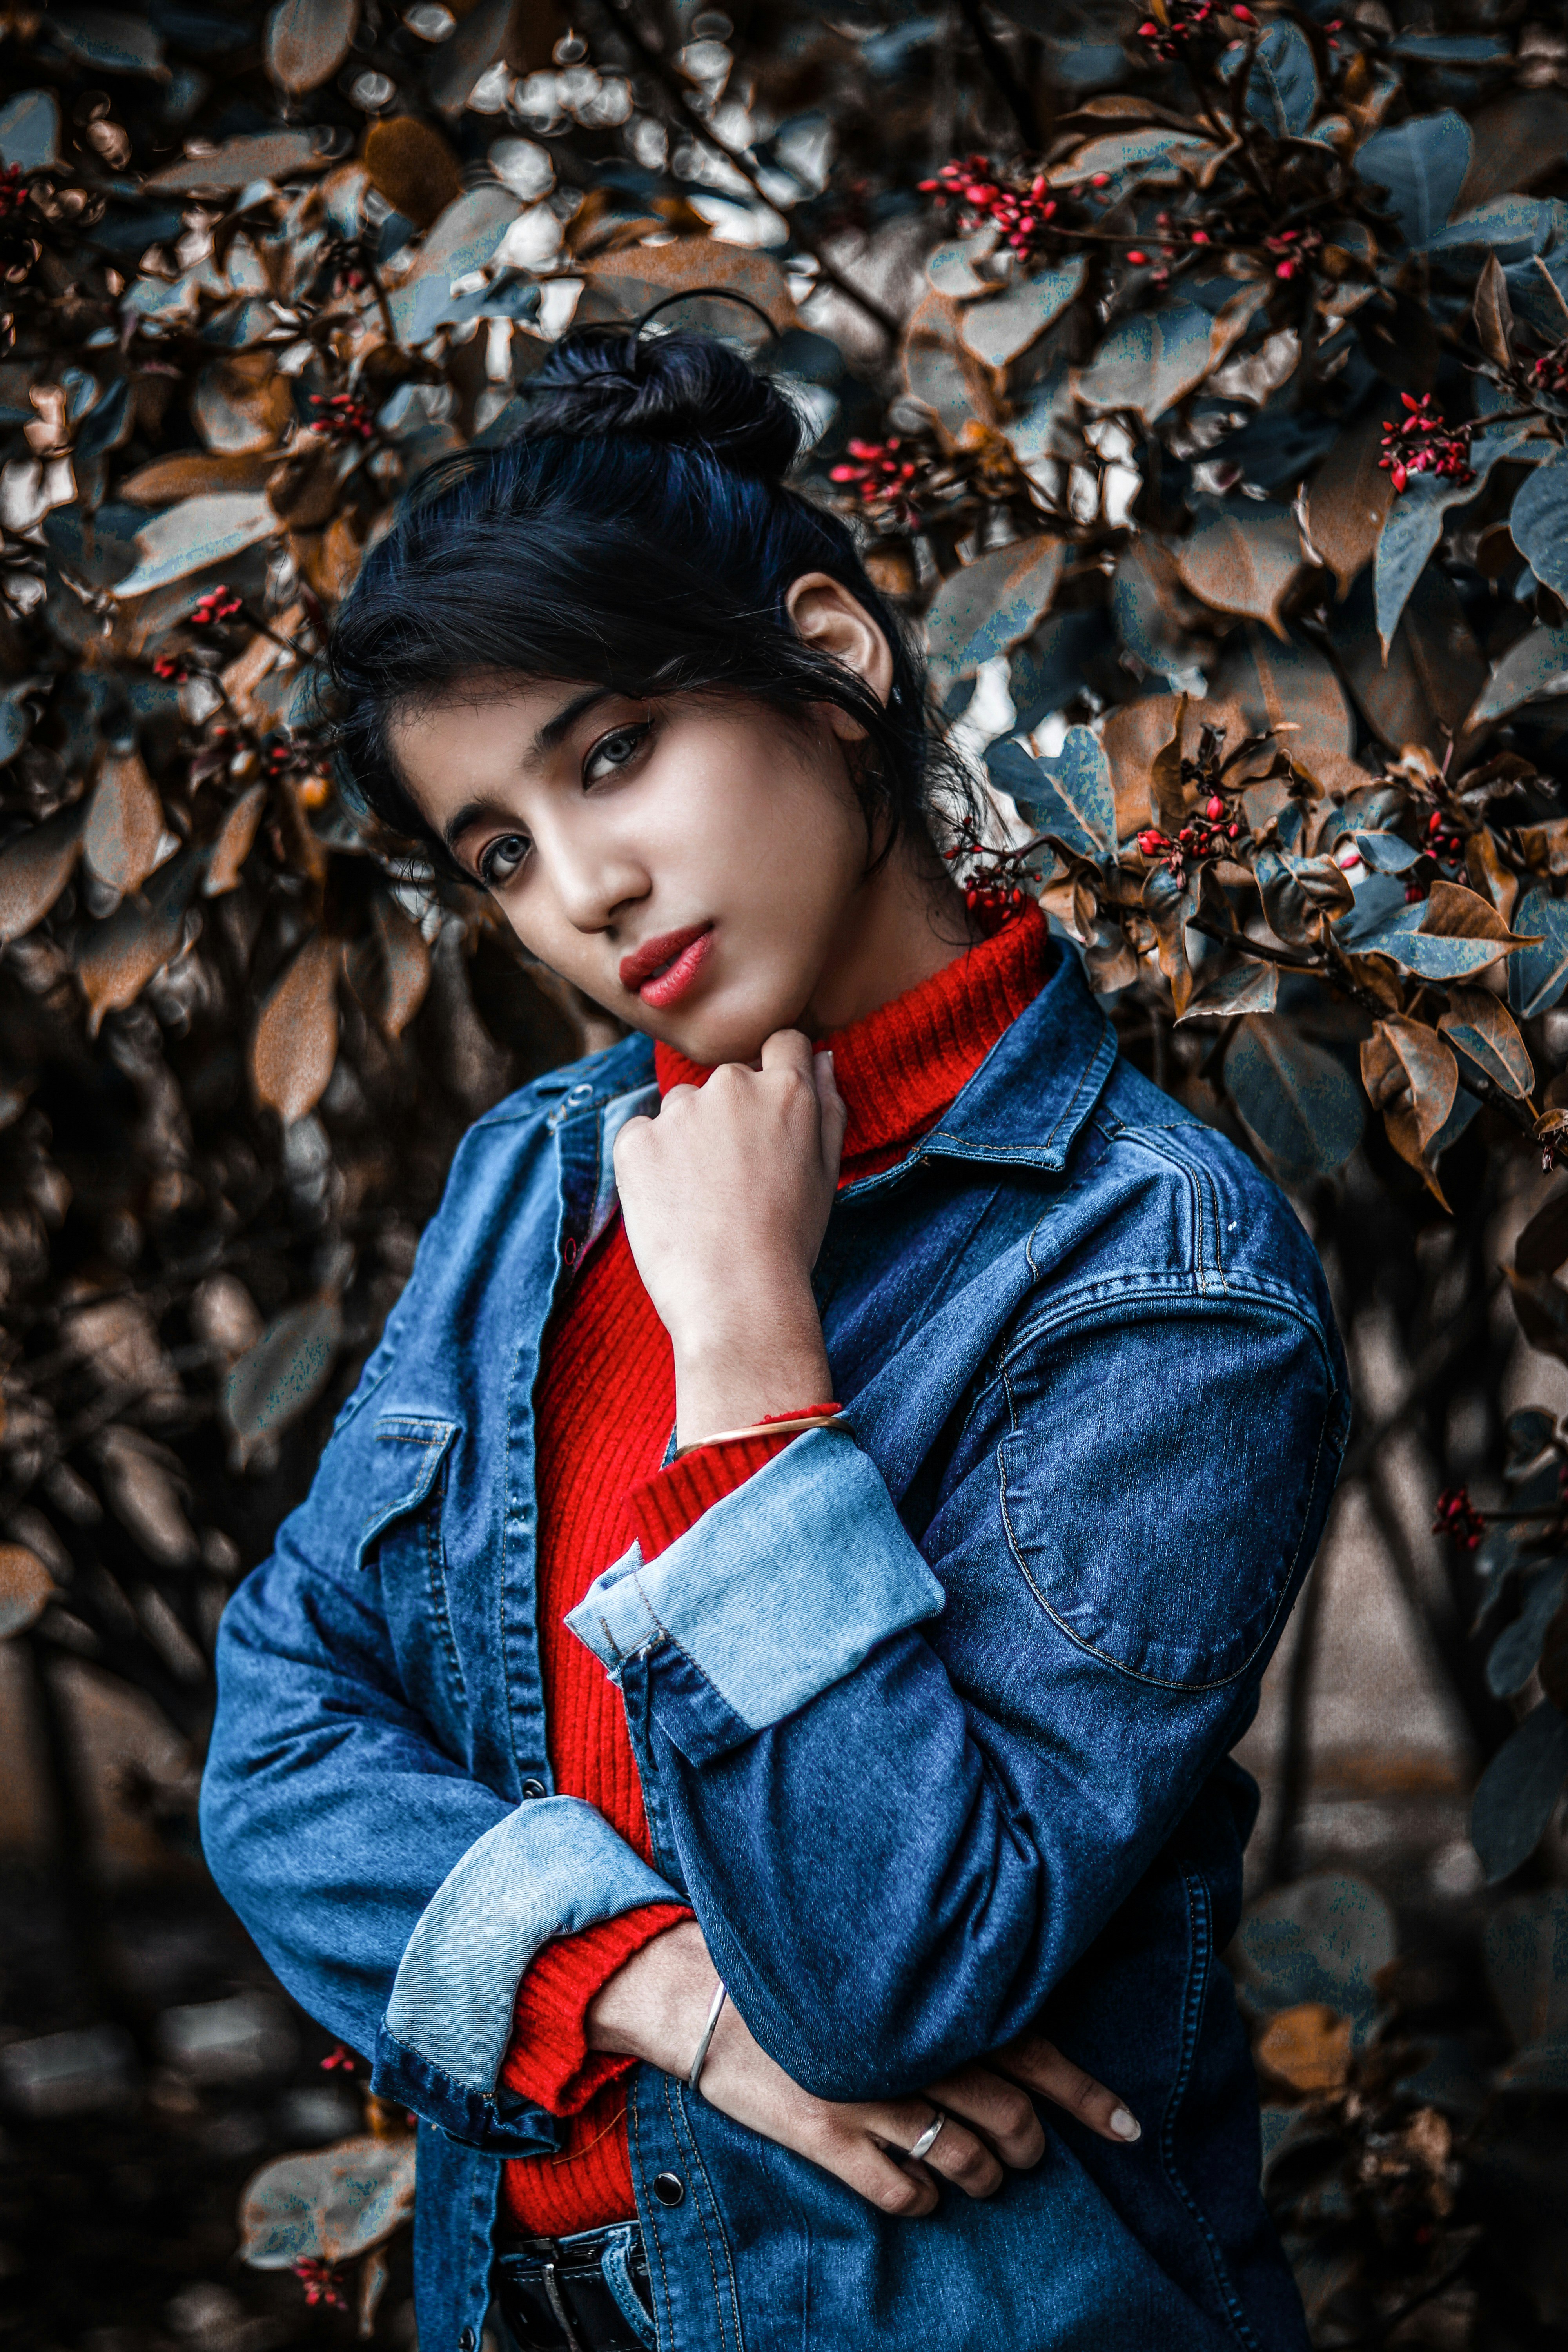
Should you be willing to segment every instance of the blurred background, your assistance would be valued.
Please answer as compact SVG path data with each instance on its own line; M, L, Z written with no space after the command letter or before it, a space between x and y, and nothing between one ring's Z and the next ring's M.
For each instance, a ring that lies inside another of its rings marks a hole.
M435 457L505 439L549 344L571 323L646 318L729 336L784 383L809 423L803 486L856 518L877 580L931 644L935 690L994 806L962 869L982 893L1036 887L1084 955L1131 1055L1285 1182L1329 1269L1355 1377L1357 1428L1328 1534L1238 1752L1262 1790L1237 1969L1264 2086L1268 2184L1321 2344L1543 2348L1568 2332L1568 1906L1560 1799L1568 1764L1562 1486L1568 1227L1554 1174L1568 1043L1568 44L1559 7L1520 0L1330 0L1225 10L1208 1L695 0L149 0L125 7L0 7L0 2337L39 2352L262 2352L360 2338L408 2347L412 2139L271 1977L205 1877L195 1830L216 1618L292 1505L401 1286L464 1127L516 1085L614 1036L604 1016L520 957L485 908L380 839L340 800L310 687L327 622L403 492Z

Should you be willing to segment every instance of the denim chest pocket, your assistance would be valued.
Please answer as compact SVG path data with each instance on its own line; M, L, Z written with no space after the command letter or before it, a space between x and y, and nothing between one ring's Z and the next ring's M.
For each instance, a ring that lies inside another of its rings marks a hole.
M442 1511L449 1455L459 1424L448 1420L410 1412L386 1412L374 1424L365 1514L358 1542L357 1565L376 1567L381 1579L384 1606L409 1692L425 1711L443 1712L438 1702L443 1693L458 1717L465 1706L464 1676L451 1618L442 1534Z
M997 1455L1001 1510L1011 1555L1038 1604L1074 1643L1119 1670L1147 1683L1189 1692L1219 1688L1262 1666L1310 1561L1338 1463L1322 1386L1299 1377L1290 1412L1226 1410L1224 1391L1211 1403L1202 1381L1189 1389L1157 1345L1108 1352L1091 1390L1076 1389L1064 1418L1053 1414L1048 1385L1018 1401Z

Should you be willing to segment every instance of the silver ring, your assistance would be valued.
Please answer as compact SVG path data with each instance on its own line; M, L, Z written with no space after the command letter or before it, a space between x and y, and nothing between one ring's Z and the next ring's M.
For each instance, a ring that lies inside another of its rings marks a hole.
M923 2131L914 2145L908 2152L910 2158L916 2160L923 2158L929 2155L947 2120L946 2114L939 2110L931 2125Z

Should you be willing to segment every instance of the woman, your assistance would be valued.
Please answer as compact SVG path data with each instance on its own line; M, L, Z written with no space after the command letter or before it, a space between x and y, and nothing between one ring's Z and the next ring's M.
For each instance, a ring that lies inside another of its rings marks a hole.
M335 1430L310 1496L227 1611L203 1824L214 1873L282 1979L333 2033L374 2054L375 2088L419 2116L416 2299L425 2352L474 2352L493 2291L521 2343L707 2352L821 2347L1302 2347L1300 2305L1260 2202L1257 2090L1220 1951L1233 1930L1256 1792L1227 1759L1321 1529L1347 1423L1343 1373L1319 1266L1290 1211L1245 1159L1127 1067L1078 967L1031 903L986 935L934 850L922 674L839 524L783 485L799 442L794 413L731 353L697 339L575 336L552 356L521 440L440 480L370 556L332 649L348 777L368 804L489 891L526 947L634 1033L500 1105L467 1137L409 1285Z

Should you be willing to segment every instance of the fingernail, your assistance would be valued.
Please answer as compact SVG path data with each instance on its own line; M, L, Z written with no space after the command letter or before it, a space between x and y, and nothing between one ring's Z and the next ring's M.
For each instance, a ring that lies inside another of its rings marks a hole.
M1141 2126L1131 2113L1123 2106L1119 2105L1113 2111L1109 2120L1110 2128L1117 2137L1129 2143L1135 2142L1142 2137Z

